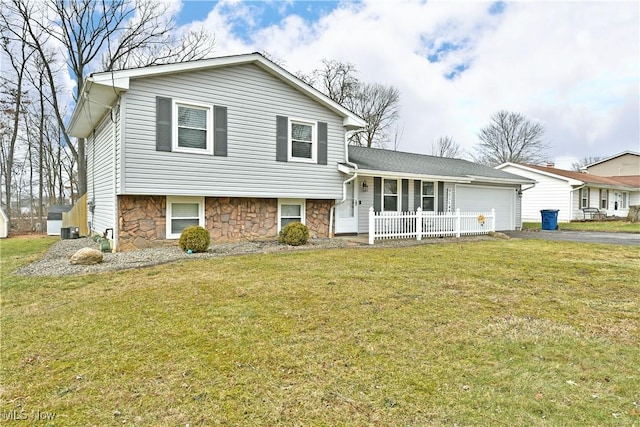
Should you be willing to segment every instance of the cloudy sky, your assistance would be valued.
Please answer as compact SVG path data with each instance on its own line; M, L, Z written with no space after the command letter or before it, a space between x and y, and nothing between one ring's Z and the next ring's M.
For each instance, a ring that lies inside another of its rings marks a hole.
M291 72L309 72L318 67L323 57L353 63L362 81L393 85L401 91L401 116L398 122L399 150L429 154L433 143L439 136L450 136L469 152L477 142L478 131L489 122L492 114L501 109L522 113L532 120L542 121L546 129L546 138L552 147L549 153L559 167L570 168L572 162L587 156L607 157L626 150L640 151L640 45L640 7L638 1L618 2L556 2L552 1L522 2L439 1L419 2L389 0L341 1L200 1L178 2L175 19L183 28L202 25L216 35L216 56L266 51Z

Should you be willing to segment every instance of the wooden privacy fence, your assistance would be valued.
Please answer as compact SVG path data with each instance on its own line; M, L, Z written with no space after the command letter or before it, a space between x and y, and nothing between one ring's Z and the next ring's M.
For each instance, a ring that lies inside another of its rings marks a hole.
M78 227L79 231L79 236L86 236L89 234L87 216L87 195L86 193L78 199L70 211L62 213L62 227Z
M420 240L424 237L454 236L487 234L495 230L495 209L490 212L461 212L459 208L454 212L423 212L420 207L414 212L375 212L373 208L369 209L369 244L373 244L376 239L414 238Z

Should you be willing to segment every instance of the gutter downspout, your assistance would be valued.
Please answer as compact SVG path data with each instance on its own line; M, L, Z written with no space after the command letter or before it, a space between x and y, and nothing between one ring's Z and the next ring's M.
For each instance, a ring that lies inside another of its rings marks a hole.
M116 187L117 179L116 172L117 174L117 163L118 159L117 152L117 132L118 122L120 119L120 103L119 99L116 105L117 108L113 108L110 112L112 120L113 132L113 175L113 201L114 203L113 220L112 236L113 244L112 252L115 253L117 251L119 231L119 207L118 192ZM114 115L116 116L114 120Z
M345 134L344 138L345 160L345 164L353 167L355 171L353 176L344 181L342 185L343 195L341 200L336 202L330 209L329 236L331 238L335 237L335 233L333 233L334 227L334 220L335 210L336 206L341 204L346 201L347 195L346 185L350 182L356 179L358 175L357 171L358 167L355 163L350 162L348 157L348 136L350 132L348 130Z

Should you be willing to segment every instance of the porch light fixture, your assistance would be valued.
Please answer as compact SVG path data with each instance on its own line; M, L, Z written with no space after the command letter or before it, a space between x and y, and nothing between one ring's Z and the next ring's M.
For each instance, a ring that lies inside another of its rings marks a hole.
M367 180L363 180L362 185L362 192L368 192L368 185L366 181Z

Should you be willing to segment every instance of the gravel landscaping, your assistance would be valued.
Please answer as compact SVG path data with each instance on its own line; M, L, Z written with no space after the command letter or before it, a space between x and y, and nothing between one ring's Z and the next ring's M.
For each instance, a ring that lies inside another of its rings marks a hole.
M426 239L421 241L411 240L391 240L378 242L373 246L368 245L362 238L355 238L311 239L306 245L298 246L291 246L280 244L276 241L252 241L212 245L206 253L187 254L177 246L171 246L143 249L133 251L110 253L104 253L103 263L92 265L73 265L69 263L70 256L80 249L86 247L99 249L99 244L88 238L61 240L55 243L42 258L15 271L16 275L35 276L55 276L99 273L103 272L145 267L181 260L209 258L256 253L263 253L330 248L362 247L367 248L375 247L406 246L421 244L470 241L491 238L487 236L473 236L475 237Z

